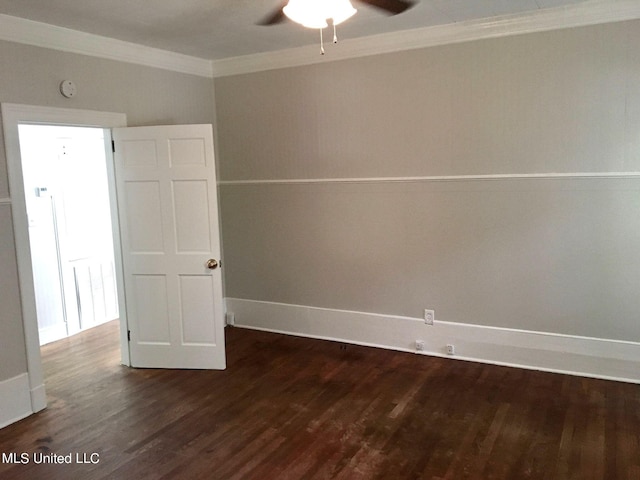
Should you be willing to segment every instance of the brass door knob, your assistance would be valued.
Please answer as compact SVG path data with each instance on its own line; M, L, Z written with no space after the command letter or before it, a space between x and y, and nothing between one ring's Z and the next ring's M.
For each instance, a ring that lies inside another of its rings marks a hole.
M219 265L218 261L214 259L209 259L206 264L207 268L212 270L217 268Z

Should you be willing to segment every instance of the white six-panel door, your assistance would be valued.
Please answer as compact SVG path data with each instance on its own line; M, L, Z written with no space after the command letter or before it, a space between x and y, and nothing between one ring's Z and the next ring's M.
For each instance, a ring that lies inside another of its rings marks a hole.
M121 234L126 306L130 333L130 358L132 367L225 369L224 322L221 269L214 265L220 262L220 249L217 196L212 129L211 125L183 125L125 128L114 129L117 195Z

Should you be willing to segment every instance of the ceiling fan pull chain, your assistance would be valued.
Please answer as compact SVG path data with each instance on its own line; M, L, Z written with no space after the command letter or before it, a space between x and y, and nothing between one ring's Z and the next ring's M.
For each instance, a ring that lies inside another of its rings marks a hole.
M320 47L321 55L324 55L325 53L323 39L323 30L324 29L320 28Z
M336 44L337 44L338 40L336 30L336 26L334 22L333 27L333 43Z

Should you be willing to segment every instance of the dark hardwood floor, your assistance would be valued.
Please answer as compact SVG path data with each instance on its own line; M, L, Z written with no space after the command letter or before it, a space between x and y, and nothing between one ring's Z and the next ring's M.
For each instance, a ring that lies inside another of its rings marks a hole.
M130 369L119 365L118 326L114 322L42 348L49 405L46 410L0 430L0 454L28 454L29 464L0 463L0 479L262 479L640 479L640 386L423 356L233 328L227 328L227 371L181 371ZM72 464L35 464L32 460L55 455L72 455Z

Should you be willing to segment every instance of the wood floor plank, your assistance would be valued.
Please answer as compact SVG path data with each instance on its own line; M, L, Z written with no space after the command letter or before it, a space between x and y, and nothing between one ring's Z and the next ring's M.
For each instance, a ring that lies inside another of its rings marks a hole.
M132 369L119 365L118 323L109 323L68 339L45 346L42 350L49 406L46 410L0 430L0 453L36 455L98 454L98 464L26 464L0 463L1 480L78 479L167 479L276 480L319 479L640 479L640 386L636 385L423 356L233 328L226 329L227 371Z

